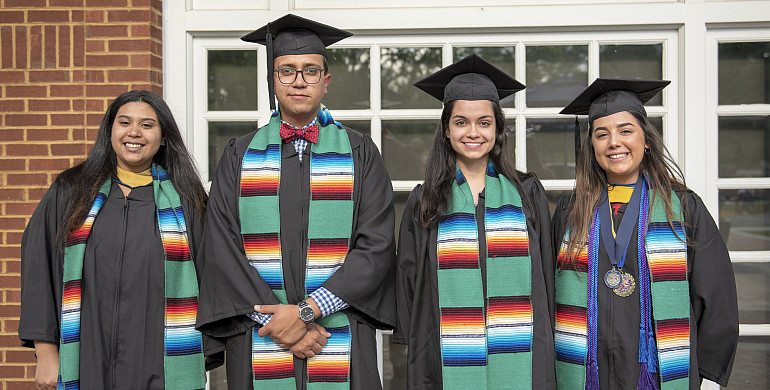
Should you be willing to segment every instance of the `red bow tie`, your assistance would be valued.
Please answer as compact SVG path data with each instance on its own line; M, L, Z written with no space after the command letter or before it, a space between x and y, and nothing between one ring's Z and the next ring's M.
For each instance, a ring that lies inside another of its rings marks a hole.
M319 126L315 125L309 126L304 129L299 129L282 122L280 130L280 135L283 140L287 142L292 141L296 139L303 138L313 143L317 143L318 139L319 131Z

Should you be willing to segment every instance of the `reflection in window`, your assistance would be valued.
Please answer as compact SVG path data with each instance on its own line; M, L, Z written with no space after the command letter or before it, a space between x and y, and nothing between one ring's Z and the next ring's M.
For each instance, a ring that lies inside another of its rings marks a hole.
M257 110L257 50L209 50L208 55L208 111Z
M516 168L515 157L516 156L515 149L515 118L506 118L505 128L506 138L506 149L508 150L510 158L512 158L511 165Z
M541 180L552 179L575 179L575 171L574 118L566 119L547 118L543 119L527 119L527 169L535 173ZM587 127L583 119L581 119L583 130ZM581 132L582 137L586 136L586 132Z
M600 78L607 78L638 79L652 79L657 80L662 79L662 68L663 64L662 55L663 44L643 45L600 45ZM654 105L658 106L662 104L662 94L658 94L649 101L646 105Z
M588 45L567 45L565 46L526 46L526 53L526 99L528 107L559 107L566 106L572 99L580 94L588 85Z
M718 122L719 126L719 177L727 178L740 177L770 177L770 116L745 116L743 117L720 117Z
M257 128L257 122L209 122L208 154L209 180L213 178L218 163L226 146L230 139L240 137Z
M422 180L424 175L424 167L439 119L435 120L387 120L382 122L382 155L391 180Z
M339 122L348 127L359 132L371 136L371 121L367 120L340 120ZM333 111L331 115L334 115Z
M738 294L739 310L740 323L755 324L770 323L770 263L766 262L759 263L734 263L733 266Z
M412 86L413 83L439 70L442 64L442 48L383 48L381 52L381 81L382 95L381 109L408 109L431 108L441 108L443 104L426 93Z
M455 47L453 53L453 63L471 54L475 53L501 70L510 76L515 78L515 46L507 46L503 47ZM501 107L514 107L514 94L501 100L500 103Z
M731 189L729 190L719 190L719 226L721 234L730 251L747 251L770 250L770 189Z
M406 375L407 347L406 345L392 343L393 336L389 334L383 334L383 388L395 390L398 389L406 389Z
M330 110L341 109L370 109L370 54L369 49L355 48L347 49L328 49L329 72L332 76L332 80L324 99L324 103Z
M573 191L569 190L547 190L546 193L546 198L548 203L549 211L552 216L555 211L557 206L562 198Z
M770 336L755 336L753 337L739 337L738 346L732 371L728 385L726 388L730 390L747 390L766 389L770 388Z
M740 42L736 43L719 43L718 48L718 104L722 105L737 104L770 104L770 42Z

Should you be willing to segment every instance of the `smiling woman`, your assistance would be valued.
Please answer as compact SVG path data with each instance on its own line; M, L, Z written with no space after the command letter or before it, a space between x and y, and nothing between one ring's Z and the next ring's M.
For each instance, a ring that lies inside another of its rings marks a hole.
M418 185L411 193L404 209L399 235L397 292L398 322L393 342L407 344L407 389L427 388L464 389L472 385L480 389L515 388L551 389L555 387L553 344L549 305L553 295L553 259L550 242L549 215L543 187L535 176L514 170L506 143L505 118L498 102L525 87L474 53L414 84L445 104L426 163L424 185Z
M116 154L118 167L127 171L140 172L149 168L154 157L162 143L162 132L154 109L148 104L141 101L127 103L119 108L111 130L111 145Z
M198 285L194 251L202 235L202 223L206 209L206 195L170 110L160 97L148 91L131 91L116 97L104 115L93 149L85 161L59 175L40 202L29 222L22 239L22 303L19 336L25 346L34 347L37 355L36 385L43 389L66 388L79 384L80 388L143 389L184 389L205 387L204 352L208 356L218 348L194 328L197 307Z

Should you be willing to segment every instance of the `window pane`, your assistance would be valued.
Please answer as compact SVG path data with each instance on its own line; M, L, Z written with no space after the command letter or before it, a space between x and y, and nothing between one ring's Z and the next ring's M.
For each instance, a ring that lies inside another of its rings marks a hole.
M370 54L369 49L359 48L351 48L349 49L328 49L329 72L333 77L324 100L324 104L331 110L340 109L370 109Z
M455 47L453 54L453 63L473 53L478 55L500 69L511 77L515 77L515 46L507 46L503 47ZM502 107L514 107L514 94L501 100L500 103Z
M746 117L720 117L718 122L719 126L719 176L724 178L739 177L770 177L770 116L748 116Z
M391 180L422 180L424 175L424 165L439 120L390 120L382 122L382 154Z
M209 375L208 382L210 390L227 390L226 368L225 364L213 370L209 371Z
M727 388L731 390L745 390L766 389L770 388L770 336L761 336L759 337L741 337L740 336L733 368Z
M257 122L209 122L208 154L209 180L213 178L218 163L226 146L230 139L240 137L257 128Z
M442 48L383 48L381 52L381 80L382 96L381 109L403 109L442 108L442 103L416 87L412 86L413 83L439 70L442 64Z
M770 250L770 190L764 189L734 189L730 190L719 190L719 221L720 231L724 240L727 244L728 249L734 251L747 251Z
M600 45L600 77L605 78L644 79L662 79L662 44L656 44L652 45ZM662 105L662 95L658 94L649 101L646 105Z
M394 205L396 221L395 226L395 235L397 241L398 239L404 208L410 194L410 192L394 192Z
M516 169L515 156L515 118L506 118L505 130L506 136L506 148L509 152L512 159L511 163Z
M570 190L546 190L546 197L551 215L553 214L562 197L573 192Z
M343 125L348 127L359 132L371 136L371 121L367 120L339 120Z
M257 50L209 50L208 55L208 110L213 111L252 110L257 110Z
M575 179L574 119L563 119L547 118L545 119L527 119L527 169L535 173L541 180L550 179ZM582 123L581 128L586 129L586 124ZM585 137L586 133L581 131L581 137Z
M719 43L718 48L718 93L719 104L770 104L770 42L743 42L741 43Z
M659 134L663 137L663 118L661 117L648 117L649 122L657 129Z
M406 369L407 345L399 344L392 343L393 336L389 334L383 334L383 388L389 390L406 389Z
M560 107L565 106L588 86L588 46L582 45L570 45L566 46L526 46L526 53L526 99L528 107Z
M770 323L770 263L734 263L733 266L737 288L739 307L739 317L741 323L754 324L766 324Z

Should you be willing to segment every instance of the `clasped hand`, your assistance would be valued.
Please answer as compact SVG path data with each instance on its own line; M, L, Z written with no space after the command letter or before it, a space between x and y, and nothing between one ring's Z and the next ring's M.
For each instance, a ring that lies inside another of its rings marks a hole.
M289 348L292 353L299 358L309 358L314 356L319 353L331 335L321 325L316 324L309 330L306 325L298 316L299 310L297 305L256 305L254 308L256 312L263 314L272 314L273 316L267 325L261 327L258 332L259 337L268 336L283 348Z

